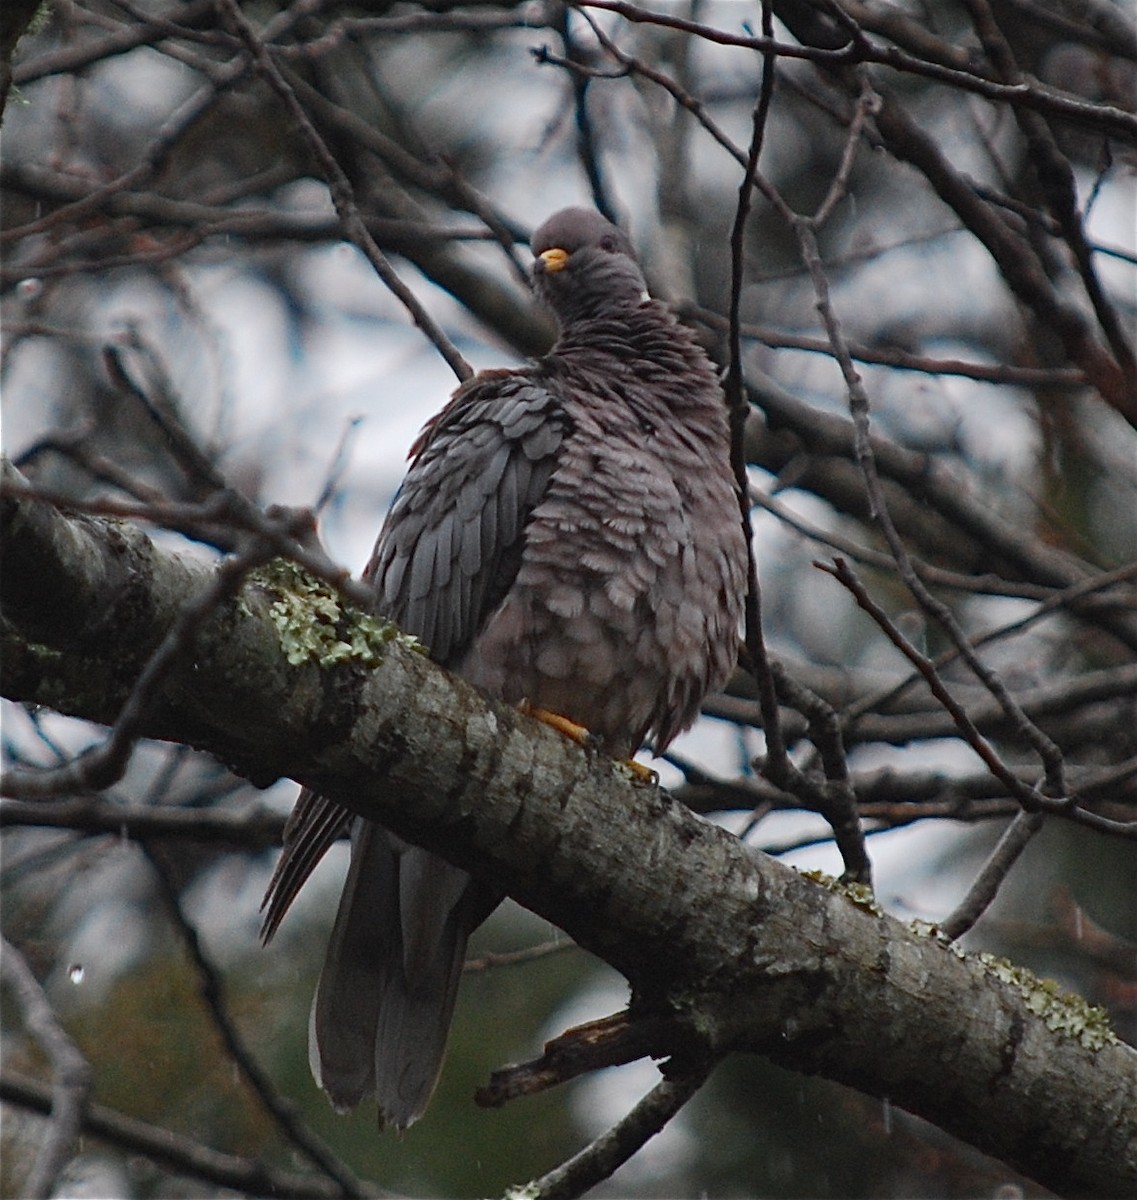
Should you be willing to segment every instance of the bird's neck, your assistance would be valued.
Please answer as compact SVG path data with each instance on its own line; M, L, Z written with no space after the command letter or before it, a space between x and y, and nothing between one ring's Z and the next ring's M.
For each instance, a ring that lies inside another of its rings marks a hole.
M566 325L548 357L571 365L604 359L604 370L620 372L624 367L633 367L639 372L704 372L713 370L690 330L680 324L661 302L647 300L598 315L579 318Z
M569 384L569 394L590 394L598 389L607 395L617 394L634 407L656 410L657 414L682 412L692 428L705 426L717 438L721 421L725 421L725 409L717 373L690 330L679 324L663 304L648 301L631 310L573 322L563 330L560 339L542 362L543 370Z

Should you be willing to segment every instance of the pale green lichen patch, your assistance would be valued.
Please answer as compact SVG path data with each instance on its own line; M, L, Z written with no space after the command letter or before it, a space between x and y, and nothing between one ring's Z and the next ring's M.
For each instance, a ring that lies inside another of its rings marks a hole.
M950 944L950 940L938 924L917 918L909 921L907 927L915 936L936 941L946 945Z
M1028 969L986 952L970 953L956 940L951 940L938 925L920 920L909 921L908 928L917 936L936 941L961 961L977 961L988 972L1020 993L1026 1002L1027 1009L1043 1019L1048 1028L1078 1040L1086 1049L1095 1050L1118 1041L1105 1010L1093 1005L1077 994L1064 992L1055 980L1038 977Z
M943 929L939 924L918 919L913 919L907 923L907 927L915 936L936 942L953 955L963 961L968 960L971 956L958 940L953 940Z
M974 957L992 974L1019 992L1025 999L1027 1008L1041 1018L1049 1029L1077 1040L1087 1049L1096 1050L1119 1041L1111 1027L1107 1013L1076 994L1064 992L1055 980L1038 978L1032 972L1005 959L986 953L981 953Z
M856 882L846 883L819 870L810 869L801 872L802 877L821 886L832 893L843 896L857 907L874 916L884 916L883 910L877 902L871 887L865 884Z
M539 1185L535 1181L522 1185L511 1185L506 1188L502 1200L535 1200L542 1193Z
M294 667L311 661L325 667L351 661L373 667L380 662L384 648L395 640L406 647L422 650L422 645L390 623L345 605L332 587L289 560L275 559L251 574L245 587L256 588L273 596L267 610L287 660ZM243 597L240 605L247 613L248 609Z

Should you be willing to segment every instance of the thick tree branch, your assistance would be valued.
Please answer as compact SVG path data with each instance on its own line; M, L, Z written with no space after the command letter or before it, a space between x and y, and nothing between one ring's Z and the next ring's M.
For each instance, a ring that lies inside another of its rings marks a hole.
M505 706L491 704L396 639L331 667L297 653L280 608L302 604L272 572L258 574L201 629L191 661L175 671L145 721L145 733L206 748L255 781L290 775L486 877L623 971L637 991L632 1011L668 1020L667 1051L701 1056L746 1049L894 1100L1053 1187L1114 1195L1128 1194L1137 1175L1137 1053L1113 1040L1094 1011L1049 994L1024 973L957 953L943 942L884 916L868 901L824 888L753 852L660 792L631 784L612 764L593 758ZM209 586L212 570L161 553L134 527L64 515L24 497L4 504L6 695L108 723L180 605ZM37 605L28 605L28 577L46 582ZM342 611L336 627L350 642L356 617ZM329 618L314 606L304 615L314 631Z
M756 1051L795 1069L824 1075L900 1104L1060 1191L1130 1196L1137 1173L1137 1053L1114 1039L1099 1013L997 960L964 955L926 929L914 929L882 914L867 897L809 879L765 858L655 789L632 785L621 771L502 705L490 704L407 645L353 614L305 599L301 576L271 569L250 577L238 597L222 604L196 637L192 659L173 672L145 720L145 734L206 748L255 782L290 775L489 879L625 973L635 989L632 1013L668 1018L668 1049L695 1063L736 1050ZM9 497L3 507L5 695L108 723L183 602L208 588L212 570L159 551L134 527L62 514L26 498ZM328 622L351 653L326 663Z

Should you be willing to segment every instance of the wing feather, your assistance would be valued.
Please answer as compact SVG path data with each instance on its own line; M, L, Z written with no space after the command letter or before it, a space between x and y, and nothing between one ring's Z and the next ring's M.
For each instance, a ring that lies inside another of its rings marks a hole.
M411 466L380 534L364 576L375 585L376 610L425 643L436 660L446 664L460 657L512 582L520 560L525 523L545 492L568 421L554 392L531 370L482 372L457 390L447 406L427 424L414 447ZM304 789L286 829L283 852L265 897L263 938L271 939L295 896L329 847L348 829L351 817L347 809Z
M376 583L376 608L426 644L437 662L453 662L463 654L512 581L528 517L545 492L566 427L563 409L556 395L533 370L482 373L461 388L425 432L376 547L367 575Z

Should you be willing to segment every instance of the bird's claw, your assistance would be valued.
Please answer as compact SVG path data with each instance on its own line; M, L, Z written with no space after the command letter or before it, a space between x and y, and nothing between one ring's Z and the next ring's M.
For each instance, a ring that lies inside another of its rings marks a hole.
M553 728L590 752L599 752L602 748L601 739L585 727L557 713L534 706L527 700L522 700L518 705L519 711ZM657 786L659 778L654 770L632 759L615 761L614 765L617 770L630 778L633 783L649 786Z
M614 765L618 772L627 776L637 785L655 787L659 785L659 775L655 770L633 759L618 760Z

